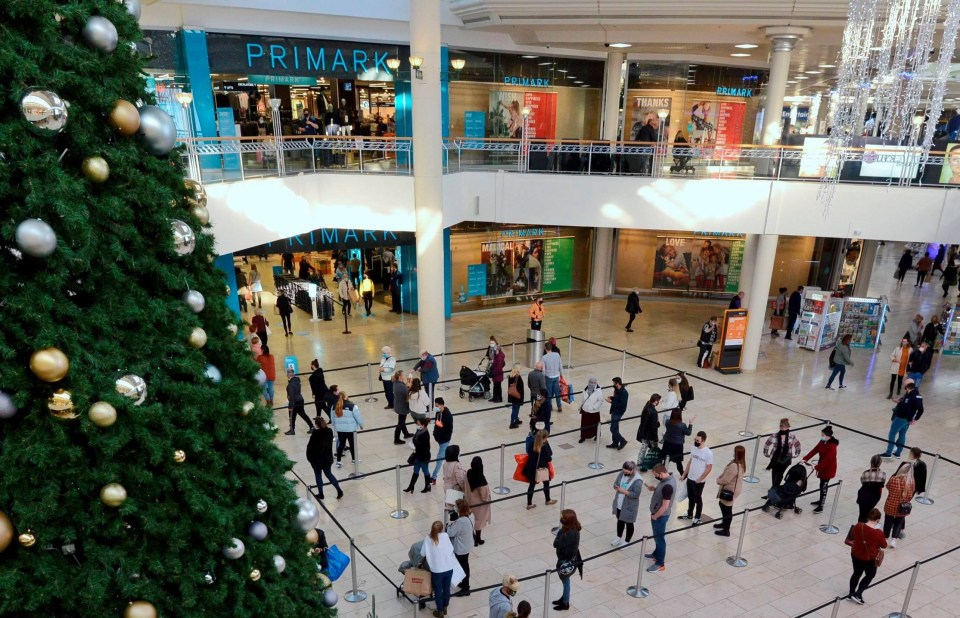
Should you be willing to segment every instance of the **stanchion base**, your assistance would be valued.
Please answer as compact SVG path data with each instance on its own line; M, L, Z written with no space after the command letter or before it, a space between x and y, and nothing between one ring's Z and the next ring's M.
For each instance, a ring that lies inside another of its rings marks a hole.
M378 400L378 398L374 397L368 397L364 399L364 402L368 403L377 402Z
M311 318L309 321L312 323L323 321L322 318Z
M742 557L738 558L735 556L731 556L726 559L727 564L739 568L748 566L748 561Z
M500 495L506 495L510 493L510 488L506 487L497 487L492 490L493 493Z
M912 618L907 614L903 614L899 612L896 612L888 614L886 618Z
M932 499L928 498L925 496L920 496L915 499L916 502L923 505L932 505L936 502Z
M627 595L636 598L647 598L651 592L645 587L641 587L631 586L626 591Z
M825 524L826 525L820 525L819 528L820 531L826 534L834 535L839 533L840 531L838 527L833 525L829 525Z
M755 435L754 433L746 430L738 432L738 433L741 437L750 438L754 437Z
M436 390L442 391L446 391L450 390L450 387L445 385L440 386L436 387Z
M743 478L744 482L753 484L758 483L759 483L759 478L757 477L751 476L747 476Z
M348 592L344 597L345 600L350 603L357 603L365 601L367 598L367 593L361 590L357 590Z
M599 470L604 468L604 464L600 462L592 462L588 464L588 468L595 470Z
M392 512L390 515L392 519L403 519L409 517L409 512L405 510L400 510Z
M348 330L346 330L341 333L343 334L352 334L352 332Z

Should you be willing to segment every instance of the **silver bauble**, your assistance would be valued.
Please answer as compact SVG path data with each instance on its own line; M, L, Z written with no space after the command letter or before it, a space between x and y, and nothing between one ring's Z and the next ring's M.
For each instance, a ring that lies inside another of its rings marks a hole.
M0 390L0 419L9 419L16 415L18 410L13 401L11 396Z
M268 528L263 522L257 521L253 521L248 528L248 535L258 541L262 541L268 537Z
M263 387L266 383L267 377L263 369L259 369L256 375L256 379L259 386Z
M141 16L141 4L140 0L123 0L123 4L124 4L129 14L137 21L139 21Z
M174 248L176 253L181 256L190 254L195 250L196 238L192 228L184 222L180 220L171 220L171 227L174 243Z
M231 335L237 336L239 331L237 324L232 323L228 325L227 329L231 334Z
M163 155L169 152L176 144L176 126L172 117L165 111L153 105L145 105L139 109L140 117L140 125L138 132L143 138L148 150L155 155Z
M216 576L211 572L209 571L204 574L203 578L205 584L210 585L216 582Z
M25 93L20 100L20 110L25 119L35 128L45 135L54 135L58 133L65 127L68 117L67 104L55 92L44 90L32 90Z
M17 226L15 234L16 243L22 252L32 257L41 258L49 257L57 248L57 236L51 226L45 222L38 219L26 219Z
M245 549L243 542L239 539L233 538L230 543L222 549L222 552L225 557L231 560L236 560L240 558L244 555Z
M215 383L220 383L222 379L222 375L219 369L211 364L207 364L205 371L205 376L209 379Z
M284 558L280 555L274 555L273 560L274 566L278 573L283 573L286 567L286 563Z
M304 498L300 498L295 501L298 511L297 518L297 523L304 532L312 530L316 528L319 522L320 513L316 506L311 500Z
M147 394L147 386L144 380L139 376L132 374L126 374L117 378L115 384L116 391L120 394L132 400L135 406L139 406L144 402Z
M184 182L185 187L191 195L186 199L191 207L199 206L206 207L207 203L207 194L202 184L192 179L185 179Z
M183 294L182 298L183 302L195 313L201 313L205 307L205 298L201 293L195 290L189 290Z
M107 19L101 16L92 16L88 20L83 29L81 34L84 42L94 48L108 53L112 52L116 49L118 42L118 34L115 25Z
M256 509L260 514L265 513L268 509L268 504L264 499L259 499L256 505Z
M331 588L327 588L323 593L323 602L326 607L331 608L337 604L338 600L338 594Z

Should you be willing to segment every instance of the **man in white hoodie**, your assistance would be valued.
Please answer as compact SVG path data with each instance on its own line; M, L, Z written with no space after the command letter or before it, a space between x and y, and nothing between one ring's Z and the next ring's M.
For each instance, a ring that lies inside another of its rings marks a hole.
M512 611L512 597L516 595L519 589L519 583L517 577L508 573L503 578L501 588L491 590L489 597L489 618L505 618L508 613Z

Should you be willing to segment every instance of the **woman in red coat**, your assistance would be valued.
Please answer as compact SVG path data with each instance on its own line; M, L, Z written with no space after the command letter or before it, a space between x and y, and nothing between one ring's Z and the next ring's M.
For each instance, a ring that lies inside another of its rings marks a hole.
M839 441L833 437L834 432L832 426L827 425L822 431L820 440L817 444L803 459L806 464L815 455L819 455L819 460L815 467L820 484L820 492L818 500L811 503L816 506L813 513L822 513L828 490L829 482L836 476L837 468L837 454Z

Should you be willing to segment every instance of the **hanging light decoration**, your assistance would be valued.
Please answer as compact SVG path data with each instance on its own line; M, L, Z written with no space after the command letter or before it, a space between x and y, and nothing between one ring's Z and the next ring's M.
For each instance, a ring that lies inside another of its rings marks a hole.
M922 131L922 154L912 149L902 153L901 184L910 182L914 164L925 159L931 145L935 126L942 111L944 93L960 18L960 0L851 0L840 58L837 86L832 96L831 136L827 144L826 169L818 196L826 212L832 200L846 154L859 136L869 134L909 149L918 145ZM947 17L935 72L931 77L928 60L935 51L934 39L937 21L946 1ZM923 112L927 115L926 121L916 122L914 118L921 107L925 89L930 103ZM869 104L873 102L873 114L869 113Z

